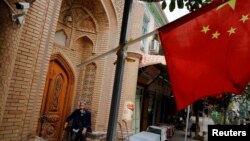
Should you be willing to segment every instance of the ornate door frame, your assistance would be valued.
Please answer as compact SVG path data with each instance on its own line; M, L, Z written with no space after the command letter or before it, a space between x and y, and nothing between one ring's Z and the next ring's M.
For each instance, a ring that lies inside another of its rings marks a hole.
M64 58L61 54L53 54L51 57L50 61L49 65L50 64L53 62L57 62L65 72L68 77L68 82L65 99L66 99L64 108L62 114L63 115L64 115L61 120L60 127L60 136L58 137L62 136L62 134L64 122L66 119L66 115L67 117L70 113L72 104L74 89L75 77L71 67L70 68L69 64ZM38 123L37 131L37 135L39 135L42 131L42 124L41 120L44 120L41 118L44 118L43 115L45 111L46 105L47 94L49 85L48 84L50 77L49 79L50 67L48 70L45 87L43 97L40 113L40 119Z

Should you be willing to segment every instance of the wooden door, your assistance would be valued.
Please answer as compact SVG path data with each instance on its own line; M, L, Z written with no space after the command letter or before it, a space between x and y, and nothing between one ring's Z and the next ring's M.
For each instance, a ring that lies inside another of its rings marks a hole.
M72 105L68 103L71 103L72 91L70 90L72 87L68 74L58 61L54 60L53 59L50 63L45 88L42 106L41 109L40 118L40 122L38 128L38 134L45 139L49 140L50 141L59 141L62 136L63 132L63 127L65 120L69 113L70 105Z

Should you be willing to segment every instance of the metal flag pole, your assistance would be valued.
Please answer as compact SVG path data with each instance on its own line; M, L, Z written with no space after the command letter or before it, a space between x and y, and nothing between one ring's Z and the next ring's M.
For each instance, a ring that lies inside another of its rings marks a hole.
M186 123L185 136L185 141L187 141L187 136L188 130L189 120L190 106L189 104L187 111Z
M117 55L117 61L115 75L114 83L113 88L113 92L112 97L110 110L108 127L107 134L107 141L115 141L116 133L117 122L119 110L121 93L123 76L125 60L126 56L126 48L122 47L118 50ZM122 23L119 46L125 46L127 38L128 23L130 18L130 13L133 0L125 0L123 16Z

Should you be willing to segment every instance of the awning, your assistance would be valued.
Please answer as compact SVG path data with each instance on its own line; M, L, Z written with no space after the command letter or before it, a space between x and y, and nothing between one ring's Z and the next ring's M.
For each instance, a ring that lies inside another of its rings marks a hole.
M166 65L166 63L165 56L159 55L155 55L143 54L141 59L140 62L139 66L140 68L143 67L151 65L159 64Z

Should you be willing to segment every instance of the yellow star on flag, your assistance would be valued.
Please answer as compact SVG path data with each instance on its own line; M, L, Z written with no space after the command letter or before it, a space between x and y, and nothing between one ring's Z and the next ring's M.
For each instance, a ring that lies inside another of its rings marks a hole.
M244 24L248 19L249 21L249 16L248 18L249 15L250 14L246 15L242 15L242 18L239 20L242 21Z
M207 26L203 26L201 32L204 32L206 34L210 29L208 24Z
M229 1L219 6L217 9L218 10L227 5L229 5L234 11L236 3L237 0L229 0Z
M237 33L235 32L236 28L232 27L227 31L229 34L230 37L231 35Z
M220 34L218 31L214 32L212 35L212 39L218 39L218 38Z

